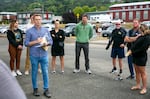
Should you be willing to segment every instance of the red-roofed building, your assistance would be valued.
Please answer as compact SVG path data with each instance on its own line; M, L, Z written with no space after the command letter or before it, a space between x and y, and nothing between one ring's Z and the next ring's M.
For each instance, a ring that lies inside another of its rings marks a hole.
M115 4L109 7L109 10L105 11L89 12L85 13L89 16L89 18L94 15L107 14L113 17L111 18L113 19L121 19L125 21L126 22L132 22L134 18L135 19L136 18L140 20L141 21L150 21L150 1L145 1L147 2L137 2L129 3Z
M109 7L109 13L112 14L114 20L115 19L122 19L127 22L131 22L132 20L136 18L140 19L140 21L150 21L150 16L149 18L150 14L150 1L146 1L148 2L138 2L130 3L116 4Z

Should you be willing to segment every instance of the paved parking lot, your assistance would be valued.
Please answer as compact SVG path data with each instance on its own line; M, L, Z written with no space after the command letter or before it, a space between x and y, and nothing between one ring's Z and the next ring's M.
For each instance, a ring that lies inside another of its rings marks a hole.
M67 40L66 42L65 47L65 73L63 74L60 73L60 69L59 58L57 58L56 74L53 74L49 73L50 77L50 90L52 94L52 98L50 99L127 99L125 98L132 99L149 99L150 95L149 89L150 87L150 71L150 62L148 62L147 70L148 76L148 93L145 95L139 95L139 91L132 91L131 92L130 87L135 84L135 80L126 80L125 77L127 77L129 73L127 66L127 63L125 58L124 60L124 72L123 76L124 80L120 81L117 81L113 78L116 78L116 76L108 72L112 69L111 62L111 58L109 57L110 53L110 50L106 51L105 49L105 45L106 41L94 41L90 43L90 59L91 69L93 72L93 74L89 75L84 72L84 57L82 53L81 56L81 72L77 74L73 74L72 72L74 68L74 41L70 42L69 44ZM41 95L40 97L34 97L32 94L31 75L27 76L23 75L21 76L17 76L17 79L26 94L27 98L30 99L48 99L42 95L43 91L42 86L43 85L42 78L41 74L39 74L38 82L39 88ZM9 56L7 51L8 43L6 39L4 38L0 38L0 47L1 45L0 52L0 58L4 60L8 66L9 63ZM21 71L24 72L24 68L26 49L24 49L22 54L21 61ZM49 52L50 54L50 49Z

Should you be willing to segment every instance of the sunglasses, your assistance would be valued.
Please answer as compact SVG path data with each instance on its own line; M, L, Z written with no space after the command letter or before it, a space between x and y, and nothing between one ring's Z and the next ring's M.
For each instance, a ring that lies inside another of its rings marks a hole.
M120 24L115 24L118 25L122 25Z

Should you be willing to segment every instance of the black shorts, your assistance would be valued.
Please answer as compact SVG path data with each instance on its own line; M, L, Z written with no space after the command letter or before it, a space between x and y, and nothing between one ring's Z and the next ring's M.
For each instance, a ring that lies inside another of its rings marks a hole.
M138 66L146 66L147 58L147 56L143 56L145 57L133 57L133 63L137 65Z
M111 53L111 57L114 58L118 57L119 58L124 58L125 56L124 52L124 48L112 48Z

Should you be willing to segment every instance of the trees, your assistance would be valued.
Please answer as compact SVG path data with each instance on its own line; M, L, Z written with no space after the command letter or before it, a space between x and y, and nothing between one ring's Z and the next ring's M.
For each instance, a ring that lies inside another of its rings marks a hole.
M24 11L31 11L35 8L40 8L45 10L46 11L53 12L58 15L62 15L64 13L69 11L69 10L73 11L74 9L74 8L78 7L82 7L82 9L86 12L93 10L97 11L95 9L96 6L96 8L100 8L101 5L103 0L88 0L88 3L87 0L79 0L81 1L75 0L2 0L0 3L0 11L18 11L16 12ZM94 8L93 5L95 5L95 6Z
M115 3L111 3L110 0L1 0L0 5L0 11L15 11L19 12L24 11L31 11L35 8L40 8L44 10L45 11L52 12L56 15L63 15L61 14L65 13L69 11L73 11L76 15L77 13L82 14L86 12L93 11L101 11L108 10L110 4L111 5ZM145 1L150 1L148 0L121 0L124 2L128 2ZM77 11L78 10L80 11Z

